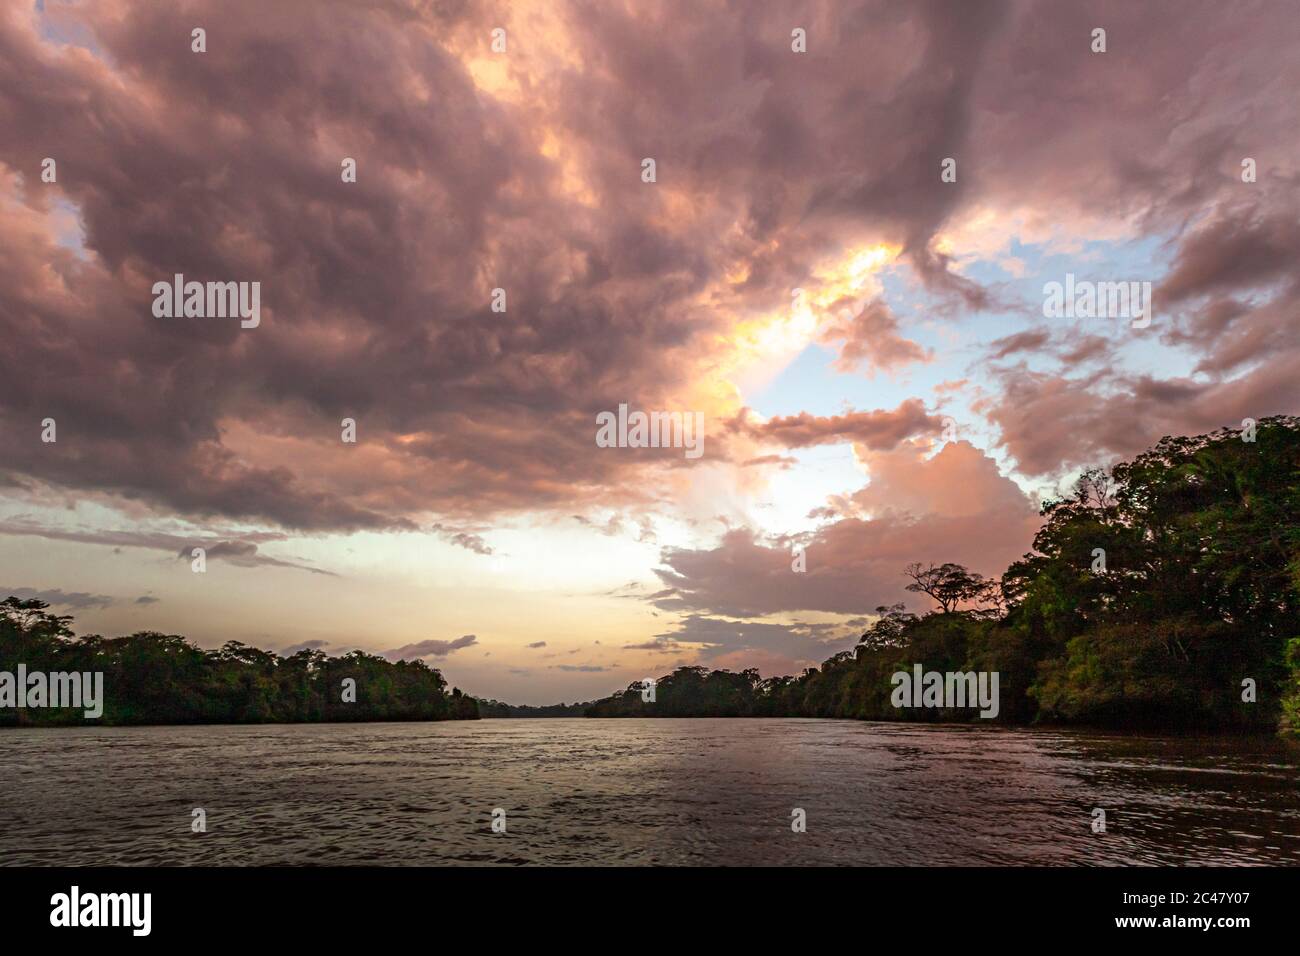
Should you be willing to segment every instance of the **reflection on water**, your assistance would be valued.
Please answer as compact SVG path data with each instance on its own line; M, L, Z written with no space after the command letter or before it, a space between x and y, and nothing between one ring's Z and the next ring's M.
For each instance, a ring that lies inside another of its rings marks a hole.
M1217 738L1111 737L1088 733L808 720L542 719L403 724L17 730L0 732L0 864L769 864L1296 864L1300 856L1300 750L1270 741ZM493 834L490 815L496 806L507 810L507 833ZM191 834L191 809L205 808L208 833ZM791 832L791 809L807 811L807 833ZM1107 833L1092 833L1092 809L1106 809Z

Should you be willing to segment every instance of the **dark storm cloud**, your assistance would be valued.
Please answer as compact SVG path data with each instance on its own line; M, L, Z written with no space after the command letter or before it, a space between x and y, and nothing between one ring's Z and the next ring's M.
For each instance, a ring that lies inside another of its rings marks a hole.
M719 191L719 216L749 222L749 241L786 234L812 211L821 221L810 242L792 238L781 258L759 263L746 295L786 286L816 251L834 247L844 219L872 215L915 246L952 201L930 187L914 161L962 136L964 89L1000 8L984 3L954 19L936 4L885 17L875 47L912 37L923 59L900 78L870 63L848 31L827 33L804 65L782 55L785 17L754 16L739 38L722 8L662 15L664 30L647 32L642 17L607 5L575 5L566 15L580 65L553 77L559 106L548 120L582 151L599 210L580 209L559 190L560 169L539 150L540 134L527 110L479 91L446 36L484 31L495 15L466 4L445 15L424 4L376 3L269 9L260 3L198 3L155 9L124 3L54 10L69 33L90 31L94 51L47 45L18 10L0 20L0 119L13 134L0 149L15 202L6 230L0 311L16 347L0 351L9 470L70 488L112 492L193 514L268 521L299 529L407 528L434 497L444 513L544 506L564 500L576 483L614 494L636 458L591 455L593 415L630 391L650 404L683 380L672 354L721 324L686 304L745 249L715 250L705 236L672 230L656 201L628 185L641 155L656 153L673 188ZM232 322L153 319L149 285L179 272L193 279L262 281L264 325L245 332ZM840 169L883 120L896 138L886 163L844 185ZM78 211L89 258L53 244L45 218L56 195ZM42 155L60 159L59 184L41 192L34 173ZM341 418L356 418L365 448L342 448L335 438ZM41 446L33 425L48 415L60 422L60 443ZM489 313L487 293L498 281L509 290L509 312ZM188 32L198 22L208 27L208 53L191 53ZM358 183L339 182L341 157L358 158ZM880 92L890 89L920 106L902 111ZM792 193L780 185L797 172L812 186ZM832 125L828 111L871 93ZM455 543L482 550L469 534Z
M1181 236L1168 295L1226 297L1285 270L1297 148L1293 106L1300 23L1283 4L950 2L765 5L568 3L544 8L563 26L545 34L514 26L516 47L557 63L501 92L477 82L467 63L485 57L488 30L511 17L511 5L385 1L281 5L243 0L196 0L182 4L101 3L50 7L56 35L88 37L85 46L46 43L39 15L20 3L0 15L0 427L5 485L34 480L183 513L309 530L416 529L428 513L475 517L516 509L627 502L654 493L646 455L593 455L593 415L633 395L640 407L668 407L702 373L738 315L777 307L824 256L866 241L895 243L929 288L968 308L986 308L993 293L955 272L935 233L963 210L1029 208L1127 219L1149 234ZM1288 398L1289 354L1266 360L1296 316L1278 304L1253 323L1236 316L1260 305L1222 297L1178 333L1224 356L1202 360L1206 374L1246 368L1249 379L1212 383L1166 403L1173 432L1203 418L1201 394L1240 407ZM150 284L179 272L192 279L262 282L263 324L249 331L228 320L152 318ZM891 313L866 309L840 328L842 367L890 368L926 355L896 332ZM907 429L850 421L831 427L793 417L756 433L786 448L833 439L887 444ZM1062 461L1064 452L996 397L991 410L1007 446L1033 469ZM1068 386L1030 378L1015 391L1037 411ZM1076 407L1085 446L1107 446L1109 424ZM1259 157L1260 181L1245 188L1238 175L1242 155ZM1220 204L1225 227L1201 234L1194 219ZM808 54L789 53L791 24L809 28ZM654 189L636 178L645 155L660 163ZM1106 25L1110 51L1092 55L1088 32ZM43 156L59 160L58 184L38 181ZM208 53L189 51L193 25L208 28ZM339 442L341 419L358 421L358 445ZM357 183L339 181L342 157L358 159ZM958 182L940 183L939 163L956 157ZM59 442L40 442L40 421L57 419ZM453 532L453 543L487 553L473 532ZM496 285L508 290L507 313L487 308ZM70 217L85 245L55 238ZM1196 325L1234 330L1217 346Z

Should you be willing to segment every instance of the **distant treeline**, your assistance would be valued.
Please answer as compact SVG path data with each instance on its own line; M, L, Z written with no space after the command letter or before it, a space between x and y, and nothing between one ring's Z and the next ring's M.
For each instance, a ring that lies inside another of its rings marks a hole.
M756 670L734 673L687 666L656 682L654 703L644 702L640 684L587 707L587 716L785 716L909 720L971 720L975 711L893 707L891 675L920 663L929 671L999 671L1002 722L1056 722L1118 727L1300 731L1300 418L1279 416L1259 421L1253 438L1231 428L1198 437L1167 438L1131 462L1083 474L1070 498L1046 503L1033 551L992 581L952 564L905 569L908 590L929 595L939 608L917 617L900 604L876 609L878 618L855 647L796 677L761 678Z
M479 715L475 699L448 687L440 672L419 661L394 662L358 651L336 658L310 649L286 657L231 641L215 652L201 649L180 636L147 631L112 639L96 635L74 636L70 617L50 615L44 602L11 597L0 604L0 671L15 675L20 662L31 672L103 672L103 717L87 721L80 709L0 707L0 725L232 723L476 719ZM353 694L347 679L355 680L355 702L344 701Z
M591 702L534 706L530 705L513 705L492 699L488 700L478 699L479 716L486 718L540 718L563 717L583 717L589 707L594 706Z

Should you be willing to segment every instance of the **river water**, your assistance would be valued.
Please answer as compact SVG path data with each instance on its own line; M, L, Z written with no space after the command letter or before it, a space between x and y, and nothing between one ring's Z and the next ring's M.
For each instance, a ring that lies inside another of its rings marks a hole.
M1094 733L799 719L530 719L424 723L0 730L0 865L237 864L518 864L939 865L1300 864L1300 749L1267 740L1106 736ZM206 814L206 833L191 832L195 807ZM1105 833L1094 833L1094 808L1106 811ZM491 829L496 808L504 811L505 833ZM792 831L795 809L803 810L807 830Z

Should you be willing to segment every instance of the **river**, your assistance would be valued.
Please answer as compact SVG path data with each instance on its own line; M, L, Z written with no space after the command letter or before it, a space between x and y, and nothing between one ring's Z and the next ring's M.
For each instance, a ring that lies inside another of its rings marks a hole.
M1270 740L1104 735L1084 732L793 719L529 719L468 722L0 730L0 865L243 864L411 865L484 864L972 865L1300 864L1300 749ZM191 832L196 807L204 811L207 832ZM492 832L493 810L503 810L505 832ZM1105 810L1105 832L1094 832L1095 809ZM791 829L802 809L806 831Z

